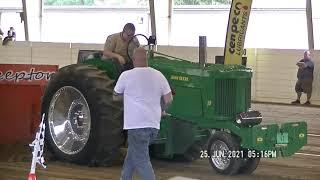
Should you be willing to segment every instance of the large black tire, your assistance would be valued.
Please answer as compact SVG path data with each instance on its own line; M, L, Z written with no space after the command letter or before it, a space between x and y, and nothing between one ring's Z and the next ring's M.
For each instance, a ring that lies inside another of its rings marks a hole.
M214 133L209 141L208 146L208 150L207 150L209 157L209 162L215 171L216 171L221 174L228 175L232 175L237 174L242 162L240 158L236 157L226 158L230 160L229 163L230 164L221 162L221 166L220 167L217 165L220 160L219 158L225 158L229 152L239 152L240 150L240 144L238 139L234 136L228 133L220 131L218 131ZM216 142L222 143L221 142L225 143L223 144L228 148L227 152L228 153L223 155L226 155L224 156L218 153L223 153L219 149L216 155L212 150L213 147ZM217 160L215 162L213 158ZM225 167L221 167L223 166L225 166Z
M193 144L183 155L185 161L190 162L194 161L200 158L199 152L201 151L202 147L199 143L198 144L197 142Z
M62 68L53 76L47 86L43 97L42 106L42 112L46 114L45 118L46 126L46 131L45 138L47 148L51 151L56 158L60 160L70 162L92 166L109 166L113 165L115 161L119 160L120 151L120 147L124 144L125 136L122 129L123 125L123 112L122 103L116 103L112 101L114 82L102 71L93 66L82 64L74 64ZM53 95L60 89L67 86L75 88L81 92L88 104L90 111L91 123L89 137L84 147L77 154L71 154L65 153L59 149L55 143L53 138L50 133L48 119L48 112Z
M175 154L173 158L173 161L180 162L191 162L196 160L200 158L199 152L201 151L202 147L200 144L200 143L197 142L195 143L189 147L185 153L181 154Z
M260 160L260 156L259 158L247 158L243 159L242 164L238 172L238 174L245 174L247 175L253 173L259 164Z

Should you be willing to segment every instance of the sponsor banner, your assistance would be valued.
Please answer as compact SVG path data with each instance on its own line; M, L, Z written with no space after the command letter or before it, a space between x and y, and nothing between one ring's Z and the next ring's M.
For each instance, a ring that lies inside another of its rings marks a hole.
M50 79L51 76L58 70L58 66L56 65L39 65L13 64L0 64L0 84L11 84L32 85L43 85L47 84Z
M247 28L251 9L252 0L233 0L231 5L228 25L225 45L224 54L225 60L225 64L241 64L242 62L242 57L244 50L244 45Z

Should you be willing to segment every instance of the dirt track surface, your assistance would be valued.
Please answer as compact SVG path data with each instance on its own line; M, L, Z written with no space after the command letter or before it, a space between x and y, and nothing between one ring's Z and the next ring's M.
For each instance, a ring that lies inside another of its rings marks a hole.
M311 134L308 140L308 145L303 148L300 152L301 153L288 158L268 159L263 159L254 174L247 176L237 176L233 177L227 176L222 176L213 171L207 160L201 159L191 163L172 162L159 160L152 160L153 165L156 173L157 179L164 180L180 176L194 179L209 180L215 179L228 180L285 180L289 179L314 180L320 180L320 136L315 136L320 134L320 109L298 106L266 105L268 104L254 104L252 108L261 111L264 117L264 123L279 123L287 121L296 121L307 120L309 132ZM53 161L48 161L48 168L44 169L38 166L37 171L37 180L115 180L119 179L121 169L121 165L117 165L113 167L105 167L93 168ZM30 164L30 156L31 154L26 146L18 145L4 146L0 146L0 180L25 180L29 172Z

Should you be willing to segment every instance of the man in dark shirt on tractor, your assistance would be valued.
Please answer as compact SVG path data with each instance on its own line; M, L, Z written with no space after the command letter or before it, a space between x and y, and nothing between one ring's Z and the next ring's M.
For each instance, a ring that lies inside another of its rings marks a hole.
M314 68L314 64L312 60L311 61L311 56L310 51L305 51L304 54L304 59L300 60L297 64L297 65L299 68L297 73L297 77L298 79L295 86L295 90L297 94L297 100L292 102L292 104L300 104L300 100L302 93L302 92L307 94L307 100L304 105L308 105L312 104L310 102L312 92L313 74Z

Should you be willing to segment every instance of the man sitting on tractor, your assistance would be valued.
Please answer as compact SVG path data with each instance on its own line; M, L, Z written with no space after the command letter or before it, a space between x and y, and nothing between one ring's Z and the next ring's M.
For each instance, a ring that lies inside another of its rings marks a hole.
M106 40L104 48L103 57L106 59L114 59L118 61L123 67L125 69L129 69L133 68L133 66L129 56L133 54L134 49L140 46L140 44L137 38L135 36L134 38L135 32L135 28L134 24L130 23L127 23L123 28L123 32L113 34L108 36Z

